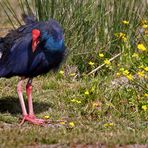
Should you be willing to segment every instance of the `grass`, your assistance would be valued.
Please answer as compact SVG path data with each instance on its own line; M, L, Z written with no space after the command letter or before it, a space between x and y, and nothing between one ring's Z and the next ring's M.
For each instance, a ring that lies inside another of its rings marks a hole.
M100 82L97 87L95 93L88 96L84 95L85 91L91 86L91 82L96 80L96 78L91 81L83 80L79 80L71 81L68 79L58 78L54 75L48 76L40 77L36 78L34 82L34 94L33 92L35 110L38 117L44 118L45 114L49 116L52 121L61 120L61 119L66 121L65 125L50 127L42 127L30 125L26 123L21 127L18 126L19 118L21 117L21 113L17 95L15 91L16 91L16 78L9 80L1 80L1 87L3 88L1 91L0 111L1 111L0 117L1 123L1 138L0 142L3 147L18 147L27 145L48 144L55 144L59 143L64 145L75 144L73 143L82 144L92 144L99 143L111 145L118 144L135 144L137 143L142 144L146 144L148 139L147 116L147 112L140 109L141 108L137 109L135 105L130 103L130 99L126 98L127 92L124 88L113 91L112 88L106 87L110 83L103 82L105 83ZM74 123L74 128L69 125L70 121ZM120 98L118 97L123 94L124 98ZM75 100L79 100L82 102L71 101L75 99ZM105 94L107 90L109 94ZM104 93L103 88L106 88Z
M101 0L97 1L92 0L78 1L59 0L55 1L39 0L33 1L29 5L31 6L28 10L28 1L21 0L22 4L18 5L18 10L14 10L5 0L5 9L13 23L14 27L18 26L22 21L15 11L20 12L20 6L23 11L30 11L31 8L36 13L38 20L47 20L48 16L57 19L63 26L65 34L65 41L69 49L67 58L60 70L56 74L51 73L44 76L40 76L34 79L34 91L33 96L35 111L38 117L42 117L49 116L49 119L54 121L59 120L65 120L59 125L53 124L53 126L47 127L42 127L30 125L26 123L21 127L18 126L19 119L21 116L21 111L16 91L17 78L5 79L0 79L0 131L0 143L1 147L17 147L34 145L53 144L59 144L64 147L73 146L76 144L95 144L99 143L111 146L118 144L124 145L131 144L148 144L148 100L147 72L148 70L147 56L148 44L148 25L146 4L145 0L141 2L136 0L126 1L114 1ZM115 56L120 54L116 59ZM12 9L14 14L12 16ZM99 70L94 71L95 68Z

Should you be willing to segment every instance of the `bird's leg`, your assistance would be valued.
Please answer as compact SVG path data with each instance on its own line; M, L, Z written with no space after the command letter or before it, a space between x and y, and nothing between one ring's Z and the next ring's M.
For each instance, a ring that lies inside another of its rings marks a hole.
M32 79L29 79L27 84L26 87L26 92L28 99L28 107L29 115L27 112L25 104L23 97L22 88L22 83L25 78L23 76L19 82L18 81L17 90L18 94L20 103L21 105L22 112L23 118L20 124L21 125L26 121L27 121L34 124L39 125L41 125L46 121L42 119L37 119L34 114L33 108L32 97Z
M28 99L28 104L29 116L32 117L30 116L34 117L33 105L32 100L32 79L29 79L27 84L26 87L26 92Z
M21 125L24 123L26 115L27 116L28 115L27 112L25 104L23 97L22 88L22 83L24 79L23 76L20 81L18 83L17 87L17 91L19 99L21 106L23 117L23 119L20 124Z
M41 125L45 122L43 119L37 119L34 114L33 106L32 99L32 79L29 79L27 84L26 87L26 92L28 99L28 109L29 113L25 120L26 120L34 124Z

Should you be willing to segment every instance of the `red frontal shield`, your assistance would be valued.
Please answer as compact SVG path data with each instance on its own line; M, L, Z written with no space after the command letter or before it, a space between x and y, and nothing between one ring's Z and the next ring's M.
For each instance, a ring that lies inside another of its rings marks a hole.
M39 42L39 37L41 33L40 34L40 30L37 29L33 29L32 32L32 50L34 53L36 49Z

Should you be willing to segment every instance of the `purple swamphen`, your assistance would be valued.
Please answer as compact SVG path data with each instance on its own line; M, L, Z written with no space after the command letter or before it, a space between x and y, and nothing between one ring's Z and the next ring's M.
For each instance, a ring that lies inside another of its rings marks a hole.
M26 121L34 124L41 125L45 123L44 119L39 119L35 116L33 108L32 99L32 81L33 77L35 77L39 75L44 74L51 70L57 69L64 58L65 54L66 48L64 44L64 40L63 31L58 22L52 19L48 21L39 21L41 22L36 21L34 17L23 15L23 17L25 24L21 26L15 30L11 30L6 36L0 39L0 77L9 78L13 76L20 76L21 78L17 86L17 91L19 99L21 106L23 118L21 123L21 125ZM26 86L26 94L28 98L28 112L27 112L24 101L22 91L22 81L28 77L28 82Z

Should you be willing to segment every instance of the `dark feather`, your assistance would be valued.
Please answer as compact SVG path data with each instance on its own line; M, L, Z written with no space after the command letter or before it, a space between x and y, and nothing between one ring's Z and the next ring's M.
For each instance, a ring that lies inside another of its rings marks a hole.
M64 57L65 53L65 46L63 40L63 31L59 24L54 20L52 20L45 22L39 22L35 21L32 17L27 16L24 21L27 23L15 30L11 30L4 38L0 39L0 51L2 55L0 59L0 77L7 77L18 76L33 77L46 73L50 70L58 68ZM33 54L32 49L32 30L34 29L38 29L41 31L40 42L35 52Z

